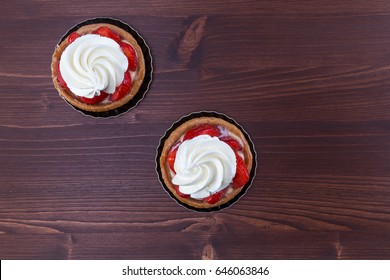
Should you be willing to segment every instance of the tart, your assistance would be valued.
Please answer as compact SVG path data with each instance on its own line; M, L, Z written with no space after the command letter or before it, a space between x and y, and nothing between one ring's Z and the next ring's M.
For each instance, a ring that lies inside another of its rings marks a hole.
M121 107L130 102L138 93L145 77L145 61L143 52L135 37L124 29L111 23L92 21L88 24L83 25L69 33L56 47L52 57L51 69L53 82L61 97L77 109L87 112L107 112Z
M251 183L254 175L256 162L254 149L249 137L243 129L231 119L222 114L202 112L195 113L195 117L186 117L173 126L162 139L159 148L157 158L157 170L163 185L168 192L176 201L190 209L208 211L219 210L234 203L246 190Z

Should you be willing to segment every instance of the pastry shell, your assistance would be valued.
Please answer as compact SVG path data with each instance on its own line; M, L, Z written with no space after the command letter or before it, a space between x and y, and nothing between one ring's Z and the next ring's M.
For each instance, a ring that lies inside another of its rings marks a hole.
M256 164L256 155L253 144L247 133L232 119L222 114L214 112L197 112L183 118L172 126L161 140L160 145L157 151L157 156L156 161L158 174L161 182L166 191L180 204L190 209L198 211L213 211L220 210L232 204L242 196L250 186L255 174ZM215 204L211 204L188 197L189 198L184 198L178 195L172 183L172 178L170 169L167 162L167 158L168 154L171 149L187 131L196 126L203 124L210 124L216 126L223 126L236 136L240 138L243 144L243 152L245 159L245 163L250 176L249 182L241 188L233 188L232 191Z
M57 64L60 59L63 52L69 44L67 39L70 33L68 32L67 36L57 45L53 54L52 59L51 68L52 78L54 86L62 97L69 103L76 108L88 112L105 112L113 110L123 106L132 100L138 92L145 78L145 61L143 52L136 40L129 32L113 24L102 22L94 23L84 25L74 31L81 35L89 34L98 28L102 26L108 27L119 35L123 39L131 44L136 52L138 63L136 71L135 78L132 82L132 86L129 93L119 100L112 102L105 103L103 102L96 104L87 104L81 101L70 91L62 87L57 77Z

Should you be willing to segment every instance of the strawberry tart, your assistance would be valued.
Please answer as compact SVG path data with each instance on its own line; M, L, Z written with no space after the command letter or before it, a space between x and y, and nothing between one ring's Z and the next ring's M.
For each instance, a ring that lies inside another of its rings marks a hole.
M51 69L54 86L65 100L76 108L89 112L106 112L120 107L132 100L138 92L143 82L145 75L145 64L143 52L137 41L130 33L114 24L99 22L84 25L68 34L56 47L52 58Z
M255 170L255 153L253 145L249 137L243 129L231 119L221 114L210 112L199 112L186 117L171 127L161 141L157 157L157 172L164 187L176 201L190 209L210 211L219 210L232 204L244 193L251 183Z

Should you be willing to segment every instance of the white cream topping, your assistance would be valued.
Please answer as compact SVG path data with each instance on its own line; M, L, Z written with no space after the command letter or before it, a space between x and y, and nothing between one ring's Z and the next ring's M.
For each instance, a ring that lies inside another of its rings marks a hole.
M124 78L124 74L128 67L128 62L127 58L121 49L118 43L109 38L94 34L87 34L78 38L69 45L64 51L61 56L60 71L63 78L70 90L76 95L89 98L100 95L100 90L110 94L114 93L117 86L121 84Z
M209 196L229 186L236 173L236 159L235 154L229 145L215 137L211 137L208 135L201 135L185 141L179 147L176 156L174 167L176 173L172 180L172 183L179 186L180 193L188 194L195 199L201 199Z

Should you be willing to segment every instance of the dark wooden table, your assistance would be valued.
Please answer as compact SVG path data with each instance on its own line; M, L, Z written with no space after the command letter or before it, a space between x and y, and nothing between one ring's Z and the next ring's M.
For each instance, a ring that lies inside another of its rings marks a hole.
M305 259L390 259L390 1L275 1L271 0L255 1L96 1L2 1L0 14L0 259ZM68 29L77 23L98 16L110 16L127 22L140 32L151 48L154 68L153 81L145 99L133 110L116 118L94 119L75 111L61 99L52 84L50 70L51 55L58 40ZM183 208L170 198L160 185L155 170L156 148L161 137L171 124L184 115L199 110L213 110L227 114L241 124L252 137L258 154L259 164L253 186L233 207L217 213L196 213Z

